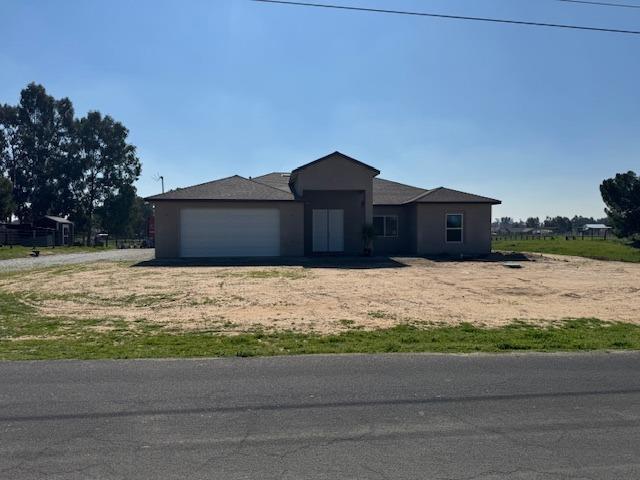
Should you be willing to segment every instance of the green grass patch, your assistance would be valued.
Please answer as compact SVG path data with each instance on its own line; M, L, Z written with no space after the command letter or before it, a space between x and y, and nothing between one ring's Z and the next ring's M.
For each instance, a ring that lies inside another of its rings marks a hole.
M37 310L17 296L0 291L0 359L10 360L29 359L71 359L188 357L285 355L294 354L335 353L424 352L500 352L523 351L563 351L640 349L640 326L622 323L608 323L593 319L577 319L560 322L552 326L538 327L518 321L504 327L491 329L465 324L457 326L441 326L429 324L401 325L387 329L368 331L353 329L334 335L304 334L287 331L275 333L259 331L238 335L226 335L215 332L181 332L169 331L145 320L127 322L117 319L93 319L89 320L41 316Z
M531 252L577 256L601 260L607 260L631 262L640 262L640 249L631 242L619 240L585 239L567 240L563 237L555 237L557 238L544 240L540 239L526 240L498 240L492 242L492 249L520 252Z
M108 247L86 247L82 246L56 247L37 247L41 256L58 255L62 254L94 252L108 250L115 248L115 244ZM19 258L25 258L29 257L33 249L32 247L20 246L0 246L0 260Z
M391 314L387 312L377 310L375 311L369 311L368 314L369 317L377 319L396 319L395 315Z
M49 292L45 293L39 292L30 292L18 295L20 299L32 304L35 303L40 303L50 300L67 301L89 306L126 307L138 308L143 307L160 307L168 303L177 301L181 296L178 294L171 294L167 293L157 294L132 294L115 297L105 297L91 293L85 292L63 293ZM205 298L201 303L205 303L209 299Z

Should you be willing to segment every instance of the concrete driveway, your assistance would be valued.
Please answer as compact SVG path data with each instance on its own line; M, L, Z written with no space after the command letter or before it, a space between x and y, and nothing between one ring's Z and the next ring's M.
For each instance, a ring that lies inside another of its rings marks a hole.
M244 359L105 361L0 362L0 477L14 480L37 479L495 479L640 479L640 353L619 354L466 356L440 355L316 356Z
M147 261L154 258L154 249L116 249L96 252L61 254L35 257L0 260L0 272L5 271L25 270L29 269L61 265L72 264L85 263L97 261Z

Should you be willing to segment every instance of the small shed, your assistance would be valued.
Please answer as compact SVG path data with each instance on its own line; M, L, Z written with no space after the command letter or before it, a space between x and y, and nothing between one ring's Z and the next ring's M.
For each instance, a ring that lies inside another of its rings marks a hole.
M608 232L612 227L607 226L603 224L586 224L582 229L582 234L587 235L593 237L602 237L606 239Z
M47 215L34 222L35 227L50 229L53 234L53 242L55 246L68 246L73 244L74 228L74 223L67 219L60 217Z

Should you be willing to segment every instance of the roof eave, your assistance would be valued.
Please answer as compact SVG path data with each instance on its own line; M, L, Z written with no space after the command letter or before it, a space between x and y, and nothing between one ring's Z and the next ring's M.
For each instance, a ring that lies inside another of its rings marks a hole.
M227 199L215 198L156 198L148 197L143 200L153 203L158 202L295 202L302 201L294 198L288 199L233 199L225 198Z
M411 203L420 204L486 204L499 205L503 203L499 200L495 200L491 200L483 201L477 200L479 201L427 201L423 202L415 201L406 202L405 204L413 204Z

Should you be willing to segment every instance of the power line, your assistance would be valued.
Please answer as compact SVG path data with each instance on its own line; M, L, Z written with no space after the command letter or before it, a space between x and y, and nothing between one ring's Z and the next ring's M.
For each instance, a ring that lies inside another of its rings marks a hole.
M555 1L567 3L584 4L588 5L603 6L611 7L630 8L640 9L640 5L632 4L626 4L606 2L595 1L585 0L555 0Z
M256 2L274 4L333 9L356 11L376 13L394 14L460 20L487 22L505 24L509 24L531 26L593 31L636 35L640 35L640 31L615 29L563 24L545 23L492 18L439 14L424 12L393 10L371 8L341 5L301 2L297 1L279 0L250 0Z

